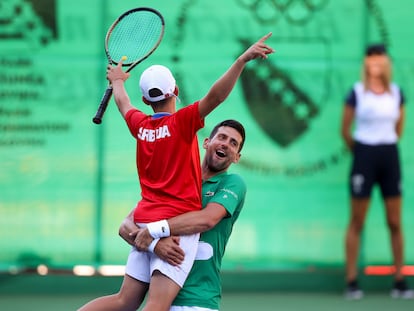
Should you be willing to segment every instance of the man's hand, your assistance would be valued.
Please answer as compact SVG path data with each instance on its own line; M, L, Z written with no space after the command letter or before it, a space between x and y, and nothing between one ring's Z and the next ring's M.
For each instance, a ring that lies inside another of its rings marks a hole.
M129 218L128 217L123 220L123 221L120 226L119 231L119 236L124 239L127 243L134 247L135 244L135 238L137 233L139 229L137 225Z
M164 238L159 240L155 247L154 252L158 257L172 265L177 266L181 264L184 259L185 254L183 250L179 247L179 237L175 236Z
M147 228L143 229L138 229L134 240L134 244L137 249L141 251L147 251L149 246L153 240L153 238L150 234Z
M265 42L272 34L273 33L268 33L268 34L264 36L245 51L240 57L240 59L246 63L251 60L258 58L266 59L268 56L268 54L274 53L274 49L267 45Z

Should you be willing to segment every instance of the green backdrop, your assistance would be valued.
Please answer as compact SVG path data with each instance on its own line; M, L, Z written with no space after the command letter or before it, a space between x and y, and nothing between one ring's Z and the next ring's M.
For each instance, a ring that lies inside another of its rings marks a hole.
M414 150L412 145L414 129L412 106L414 63L412 55L410 25L414 4L408 0L362 0L299 0L295 1L243 0L116 1L2 0L0 4L0 259L1 269L45 263L55 267L69 267L75 264L124 264L129 248L118 236L118 225L140 197L135 167L135 145L112 100L101 125L92 124L92 119L107 84L105 77L106 60L103 47L106 30L115 18L129 8L149 5L159 10L166 19L166 32L162 44L151 57L132 71L127 87L135 106L145 109L139 98L138 78L143 69L158 62L171 67L180 87L181 106L201 98L213 83L246 47L268 32L274 32L269 42L277 51L266 61L256 61L249 64L228 100L208 117L205 129L199 132L200 142L218 121L227 118L239 119L246 127L247 139L240 163L230 170L245 177L248 188L246 204L229 243L224 263L226 269L277 269L323 265L342 266L344 259L343 242L348 216L347 176L350 160L339 135L343 100L353 83L359 78L361 59L366 43L386 42L394 62L394 80L401 85L408 100L405 133L400 145L403 166L404 198L403 217L407 263L414 263ZM375 191L364 234L361 264L391 263L390 247L381 200Z

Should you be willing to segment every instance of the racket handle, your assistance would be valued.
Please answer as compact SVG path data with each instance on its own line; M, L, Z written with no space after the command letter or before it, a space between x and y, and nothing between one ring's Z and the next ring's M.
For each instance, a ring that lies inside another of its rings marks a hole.
M101 102L96 113L95 117L93 118L93 122L96 124L101 124L102 120L102 118L108 105L110 99L112 95L112 90L113 92L112 86L108 86L101 100Z

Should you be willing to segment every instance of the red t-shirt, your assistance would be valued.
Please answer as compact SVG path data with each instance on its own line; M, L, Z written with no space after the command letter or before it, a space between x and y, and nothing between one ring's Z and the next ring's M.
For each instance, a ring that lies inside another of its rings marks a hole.
M129 110L125 117L128 126L131 133L137 140L136 155L136 162L141 189L141 199L135 208L134 217L134 222L146 223L169 218L188 212L201 209L201 171L199 147L196 132L204 126L204 120L199 117L198 102L179 110L175 113L158 118L154 118L136 109Z

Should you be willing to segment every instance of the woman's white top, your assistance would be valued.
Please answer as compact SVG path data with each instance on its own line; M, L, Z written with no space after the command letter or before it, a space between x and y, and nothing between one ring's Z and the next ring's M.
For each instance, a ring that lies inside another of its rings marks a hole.
M390 88L390 92L386 92L381 94L377 94L365 89L361 82L357 82L350 93L346 100L346 104L355 108L355 126L353 136L355 140L361 143L370 145L389 144L397 143L398 139L396 131L396 125L400 115L400 107L404 102L404 98L400 88L396 84L392 83Z

